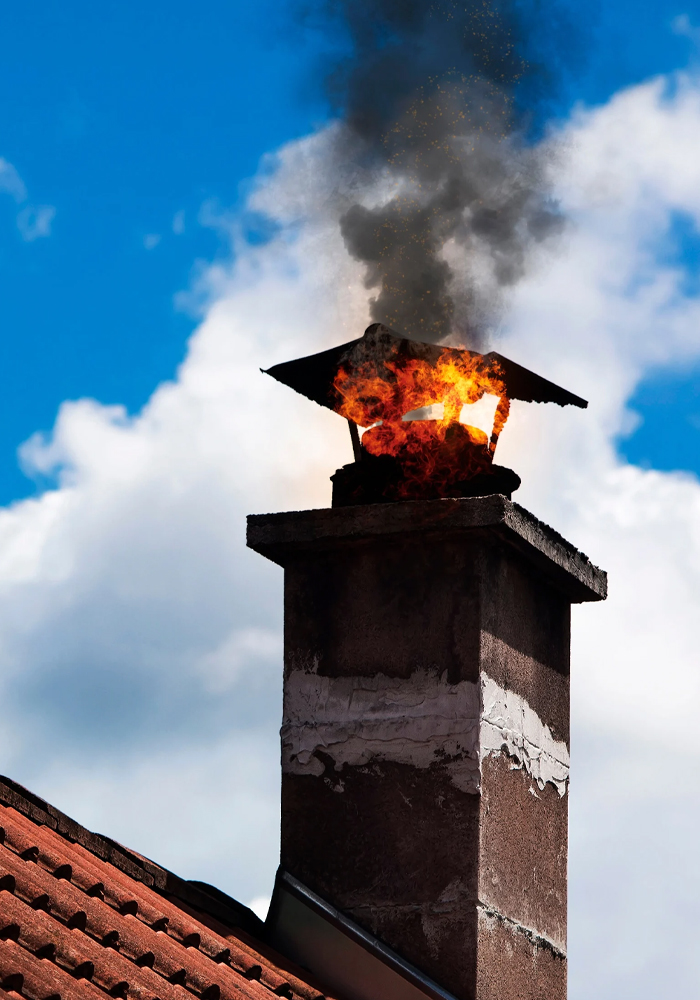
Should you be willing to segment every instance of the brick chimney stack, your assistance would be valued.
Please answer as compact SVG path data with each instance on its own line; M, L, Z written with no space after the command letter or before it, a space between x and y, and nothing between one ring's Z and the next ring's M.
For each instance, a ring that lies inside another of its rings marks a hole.
M569 752L569 655L571 603L605 599L606 577L559 535L501 496L337 508L250 517L249 546L285 567L285 639L281 867L461 1000L563 1000L566 995L566 901Z

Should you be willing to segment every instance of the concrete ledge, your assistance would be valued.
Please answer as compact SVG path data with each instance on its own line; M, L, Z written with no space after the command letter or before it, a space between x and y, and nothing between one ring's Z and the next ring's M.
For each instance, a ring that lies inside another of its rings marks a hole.
M249 547L282 566L303 552L344 545L356 545L383 537L450 537L456 540L461 534L486 531L494 532L507 543L514 546L575 603L604 600L607 595L607 575L553 529L538 520L523 508L502 496L497 495L486 497L388 503L255 515L248 516L247 543Z

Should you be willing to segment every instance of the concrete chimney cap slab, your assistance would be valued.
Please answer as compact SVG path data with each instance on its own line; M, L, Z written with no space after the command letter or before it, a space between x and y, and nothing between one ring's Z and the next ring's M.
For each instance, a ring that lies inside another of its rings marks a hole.
M306 552L374 542L392 537L449 537L456 540L462 533L487 532L497 534L502 540L516 548L574 603L604 600L607 596L607 575L557 532L520 506L500 495L485 497L398 502L253 515L248 516L247 546L282 566Z

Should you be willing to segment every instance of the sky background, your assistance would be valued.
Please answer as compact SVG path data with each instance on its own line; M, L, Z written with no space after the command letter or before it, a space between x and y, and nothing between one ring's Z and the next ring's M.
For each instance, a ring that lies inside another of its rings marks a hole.
M186 877L207 879L246 902L268 894L276 861L281 592L279 571L242 546L246 512L328 504L330 472L351 457L343 423L261 377L256 369L351 338L367 321L367 294L324 208L338 175L329 168L331 126L318 66L339 41L295 24L289 4L36 4L5 11L0 20L0 312L3 373L0 421L0 681L5 709L0 741L2 769L81 821L142 851ZM695 621L700 593L700 80L698 68L700 5L617 2L571 9L582 40L544 132L560 145L554 169L558 197L572 222L554 258L541 260L515 293L498 348L592 401L588 412L516 406L499 446L499 460L524 476L517 499L572 540L611 573L611 599L603 606L577 609L574 622L571 836L571 997L694 996L700 976L695 936L700 920L700 870L695 845L700 813L700 753L696 737L700 674Z
M0 154L17 170L27 198L0 194L0 276L3 390L0 402L0 501L7 503L44 487L25 477L16 460L16 447L38 429L50 430L62 400L87 396L137 412L159 382L173 377L196 323L195 305L178 297L207 262L230 255L230 245L212 222L216 215L241 209L247 185L265 154L310 131L329 117L318 70L334 41L295 22L290 3L263 0L254 4L235 3L83 3L11 5L0 18ZM599 104L622 87L686 65L697 57L691 24L700 21L700 5L673 8L659 0L578 5L571 11L582 41L573 47L574 67L551 114L564 117L575 103ZM641 384L633 403L645 421L621 447L629 459L661 468L697 468L700 437L696 373L670 371ZM697 257L697 234L679 217L679 242L668 252ZM49 206L48 237L36 232L34 206ZM666 429L672 410L680 428L670 446ZM686 34L673 29L674 20L686 14L690 25ZM247 219L251 238L257 238L259 219Z

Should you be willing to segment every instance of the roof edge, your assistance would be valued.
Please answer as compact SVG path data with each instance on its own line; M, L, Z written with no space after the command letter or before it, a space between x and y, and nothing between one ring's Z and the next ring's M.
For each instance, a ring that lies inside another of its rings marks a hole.
M271 906L266 923L268 938L275 941L282 931L281 905L283 894L289 894L345 937L408 985L412 1000L419 996L425 1000L455 1000L454 995L445 989L423 972L331 904L311 890L299 880L280 867L277 873ZM366 990L357 983L354 990L352 980L343 980L343 970L337 970L339 982L329 984L339 990L340 994L358 1000L365 995ZM392 996L404 996L403 990L392 991ZM310 956L306 954L304 964L308 965ZM327 973L324 981L329 981Z
M185 880L134 851L107 837L90 831L31 791L8 777L0 775L0 802L15 809L38 825L45 825L68 840L77 843L102 860L108 862L131 878L146 885L175 902L183 902L233 928L240 928L258 939L264 940L264 924L253 911L218 889L203 882Z

